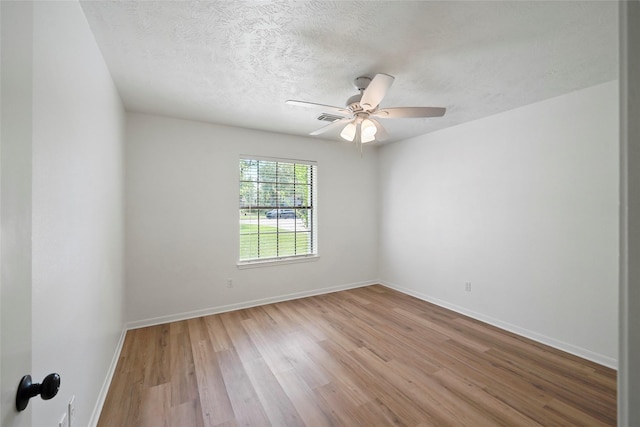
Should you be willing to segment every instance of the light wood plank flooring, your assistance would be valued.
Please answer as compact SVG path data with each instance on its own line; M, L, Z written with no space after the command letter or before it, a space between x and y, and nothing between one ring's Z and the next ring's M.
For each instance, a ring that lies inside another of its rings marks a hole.
M387 426L614 426L616 422L616 371L515 335L378 285L361 288L129 331L98 425L102 427L139 426Z

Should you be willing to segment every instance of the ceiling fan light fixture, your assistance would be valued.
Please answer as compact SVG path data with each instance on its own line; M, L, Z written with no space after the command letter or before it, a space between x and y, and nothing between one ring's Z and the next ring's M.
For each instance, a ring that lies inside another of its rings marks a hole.
M341 137L346 140L352 142L355 138L356 129L356 125L352 122L346 125L340 134Z
M377 128L373 122L368 119L364 119L361 126L361 134L362 142L369 142L374 140L377 132Z
M375 140L375 137L372 135L368 136L363 133L361 135L361 142L363 143L367 143Z

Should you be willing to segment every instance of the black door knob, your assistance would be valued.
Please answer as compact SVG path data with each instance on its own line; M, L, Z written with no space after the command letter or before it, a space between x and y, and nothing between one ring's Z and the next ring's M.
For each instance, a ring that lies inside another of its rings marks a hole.
M43 400L48 400L54 397L58 392L60 385L60 376L56 373L52 373L45 377L41 384L39 383L32 383L31 377L30 375L26 375L21 379L16 396L16 408L19 412L25 409L30 399L31 398L39 394Z

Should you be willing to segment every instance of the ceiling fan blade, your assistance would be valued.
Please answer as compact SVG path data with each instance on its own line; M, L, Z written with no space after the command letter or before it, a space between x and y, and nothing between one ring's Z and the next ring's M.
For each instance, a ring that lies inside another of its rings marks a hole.
M377 131L375 135L375 139L378 141L383 141L388 140L389 136L384 127L376 120L372 118L369 118L370 121L373 122L377 129Z
M394 77L386 74L377 74L372 80L364 91L360 103L361 107L365 110L368 111L372 110L378 106L392 84L394 80Z
M351 118L342 118L344 119L337 120L312 132L308 134L313 136L321 134L333 129L339 127L352 120Z
M446 108L436 107L398 107L396 108L385 108L371 113L372 116L383 118L417 118L440 117L444 115L446 111Z
M350 115L351 113L349 109L338 107L304 101L292 100L286 100L285 103L289 105L299 106L309 108L318 108L336 113L343 115Z

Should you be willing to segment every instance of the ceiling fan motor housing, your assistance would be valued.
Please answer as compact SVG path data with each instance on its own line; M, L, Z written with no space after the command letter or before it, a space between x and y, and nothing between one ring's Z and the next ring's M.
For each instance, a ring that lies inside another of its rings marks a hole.
M352 96L347 100L346 105L351 111L355 113L355 112L362 111L362 106L361 108L360 102L362 97L362 93L360 93Z
M354 87L360 92L358 94L353 96L348 99L346 105L351 111L355 113L363 111L360 102L364 91L369 85L372 80L370 77L361 76L354 79L353 83Z

